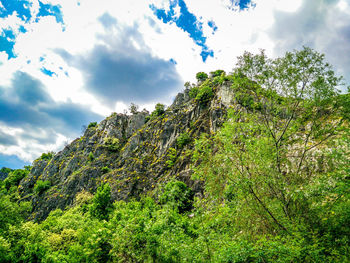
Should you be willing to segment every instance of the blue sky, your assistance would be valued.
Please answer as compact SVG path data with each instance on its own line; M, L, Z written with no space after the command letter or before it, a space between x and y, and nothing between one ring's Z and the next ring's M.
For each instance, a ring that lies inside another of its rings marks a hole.
M81 135L81 127L92 121L100 121L113 112L124 112L132 102L151 111L156 103L161 102L169 105L176 94L183 89L184 81L195 81L195 74L200 71L210 72L219 68L229 72L234 66L236 58L246 50L254 53L264 48L269 56L276 57L286 52L306 45L323 53L339 74L344 75L346 81L350 79L350 25L350 4L348 0L201 0L131 0L127 1L115 0L0 0L0 167L18 168L29 164L43 152L60 150L67 143Z
M47 16L54 16L57 23L63 24L63 16L60 9L60 5L46 4L38 0L39 5L39 9L37 13L33 14L31 11L32 2L24 0L1 0L2 8L0 8L0 18L7 18L15 14L23 23L23 25L15 26L13 27L3 28L0 37L0 51L5 51L8 55L9 59L17 57L13 49L16 40L17 34L26 33L25 24L30 23L33 18L36 23L40 21L40 18Z
M201 48L201 56L204 63L208 56L214 57L214 52L207 46L206 42L206 38L203 32L203 23L199 21L197 17L189 11L184 0L178 0L176 1L171 1L169 4L169 10L158 8L154 5L150 5L150 7L153 11L156 16L164 23L175 23L177 27L178 27L187 32L189 37ZM180 7L179 14L176 14L175 8ZM213 28L213 22L209 20L208 25Z

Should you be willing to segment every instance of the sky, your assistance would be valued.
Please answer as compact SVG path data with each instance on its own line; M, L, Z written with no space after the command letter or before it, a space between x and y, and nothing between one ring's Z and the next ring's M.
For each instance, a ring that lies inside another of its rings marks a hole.
M269 57L283 56L285 52L307 46L325 54L326 60L331 63L338 74L345 76L345 83L350 84L350 0L127 0L0 0L0 167L20 168L31 163L44 152L61 150L65 145L82 134L82 127L90 122L102 120L113 112L124 112L132 102L151 111L158 102L170 105L177 93L183 91L185 81L195 82L195 74L200 71L208 72L220 69L230 72L235 65L236 58L245 51L256 53L263 49Z

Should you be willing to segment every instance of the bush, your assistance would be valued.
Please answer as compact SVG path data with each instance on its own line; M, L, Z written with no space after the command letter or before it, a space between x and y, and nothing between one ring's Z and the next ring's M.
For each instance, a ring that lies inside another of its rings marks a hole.
M198 92L197 97L196 95L196 100L201 104L199 105L205 106L207 105L210 100L211 100L214 95L212 88L208 86L203 86Z
M130 113L134 114L138 113L139 106L133 103L131 103L129 107L129 109Z
M4 181L5 188L8 190L13 186L18 186L19 182L30 172L28 170L18 169L16 169L9 173L7 177Z
M190 89L189 93L189 97L193 99L196 98L197 95L199 91L199 88L198 87L194 87Z
M208 77L208 75L206 73L202 72L198 72L196 75L196 79L199 81L203 81L207 79Z
M46 181L38 180L35 185L34 188L35 193L37 193L39 195L46 191L47 190L51 187L51 185L50 181Z
M172 181L167 183L162 194L159 199L161 204L169 204L179 211L179 213L184 213L182 212L190 211L192 208L193 201L194 195L191 189L184 183L176 180L177 181Z
M92 128L97 126L97 122L90 122L87 128L87 129Z
M43 160L51 160L53 157L55 153L51 151L47 153L42 153L41 157L38 159Z
M0 170L0 180L1 180L5 179L12 170L12 169L4 167L3 166Z
M160 103L157 103L155 107L155 110L150 114L152 115L147 116L145 119L146 122L150 120L152 120L159 116L162 116L165 112L165 105Z
M109 149L107 150L114 151L118 151L120 148L119 139L117 138L108 137L104 139L104 142L105 146Z
M107 166L106 166L102 168L101 171L104 175L105 174L111 171L110 170Z
M88 159L90 162L94 160L94 156L92 152L90 152L88 156Z
M168 168L172 168L174 166L177 156L177 154L176 149L172 148L170 148L168 152L168 161L167 159L166 164Z
M225 75L225 71L223 70L218 70L210 72L210 76L213 78L218 77L224 75Z
M186 145L191 142L191 139L189 134L185 132L181 134L180 134L177 139L177 146L180 148L182 148Z
M157 103L155 107L154 115L155 114L157 116L159 116L165 113L165 105L160 103Z

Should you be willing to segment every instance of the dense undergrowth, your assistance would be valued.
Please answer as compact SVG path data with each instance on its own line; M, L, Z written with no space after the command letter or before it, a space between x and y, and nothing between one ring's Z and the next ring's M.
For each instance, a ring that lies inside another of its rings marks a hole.
M27 221L31 211L30 203L21 201L17 190L29 169L11 171L5 180L1 181L0 206L0 262L350 262L350 168L349 94L342 95L335 89L342 82L323 60L323 56L305 47L302 51L287 53L285 57L273 60L267 58L264 53L253 55L246 53L242 56L232 74L226 75L220 70L212 73L210 77L203 73L197 75L199 84L191 88L190 95L195 103L208 108L217 86L228 82L235 93L235 105L228 110L226 122L216 134L203 134L194 142L186 132L177 138L178 150L190 144L195 146L186 150L192 155L193 180L204 181L204 196L197 195L184 183L174 179L163 185L159 185L152 193L135 200L112 202L110 185L102 183L95 194L83 190L77 195L73 206L66 210L55 210L42 222ZM166 164L170 169L176 161L176 149L172 151ZM36 195L50 186L42 182L37 187ZM151 120L163 114L163 110L151 115Z

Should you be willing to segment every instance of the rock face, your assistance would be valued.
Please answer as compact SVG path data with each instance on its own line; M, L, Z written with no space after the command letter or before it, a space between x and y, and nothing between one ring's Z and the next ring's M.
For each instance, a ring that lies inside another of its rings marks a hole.
M233 101L234 97L229 87L223 85L214 88L214 96L207 105L200 104L195 99L191 99L187 90L177 95L174 102L163 114L156 116L145 111L136 113L132 115L118 114L113 114L94 127L87 128L82 137L76 139L59 152L50 160L35 160L30 175L21 181L20 192L23 200L31 200L33 205L33 217L38 220L46 218L50 211L59 208L63 209L72 204L77 194L82 191L95 192L97 187L103 182L108 182L112 189L112 199L117 200L138 197L142 194L153 190L157 184L165 182L175 177L186 182L197 192L201 191L201 184L190 179L191 174L190 165L191 155L188 150L192 148L194 139L199 137L200 133L208 133L216 131L222 124L225 118L226 109ZM49 181L51 186L47 191L39 193L34 191L37 180ZM177 142L179 135L187 134L191 141L180 147Z

